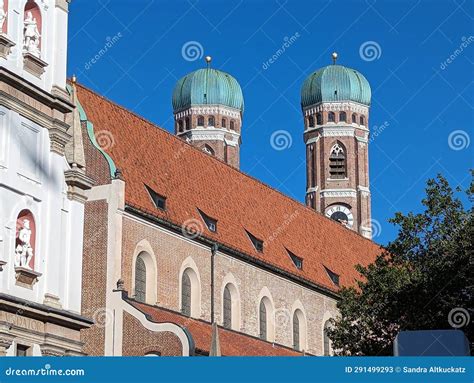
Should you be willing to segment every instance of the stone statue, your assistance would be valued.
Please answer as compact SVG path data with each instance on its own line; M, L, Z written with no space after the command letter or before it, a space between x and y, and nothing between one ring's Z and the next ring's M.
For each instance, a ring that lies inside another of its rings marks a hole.
M40 56L40 48L39 50L40 38L41 36L38 29L37 22L36 18L34 18L31 11L28 11L25 18L24 23L24 42L23 47L24 51L32 54L38 57Z
M4 32L3 31L3 27L7 17L7 15L4 9L4 0L0 0L0 33Z
M24 267L30 269L32 268L29 265L29 264L33 256L33 249L30 243L32 234L30 227L30 221L27 219L23 219L23 227L19 231L18 240L18 244L15 251L15 267Z

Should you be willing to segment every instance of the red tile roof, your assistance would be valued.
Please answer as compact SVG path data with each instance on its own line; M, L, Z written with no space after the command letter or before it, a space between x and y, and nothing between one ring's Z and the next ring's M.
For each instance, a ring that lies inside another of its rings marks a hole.
M79 99L89 119L94 125L95 132L107 130L113 135L113 144L106 149L122 173L126 183L125 190L126 204L136 207L157 217L179 225L192 220L200 224L205 236L271 265L336 292L339 288L333 284L324 266L340 276L340 285L352 285L359 276L353 266L357 264L368 265L381 250L378 245L253 178L205 153L195 148L163 129L81 86L77 86ZM166 198L166 211L156 209L144 184ZM215 233L208 230L198 210L217 220L218 229ZM257 252L246 231L264 241L264 252ZM287 250L304 260L301 271L294 265Z
M219 338L221 350L221 354L225 356L301 356L301 353L286 347L268 342L262 340L245 334L219 327ZM151 321L159 323L168 322L173 323L187 328L192 335L195 344L195 348L208 353L211 345L212 327L210 323L187 317L175 312L154 306L145 305L131 300L128 302L148 316Z

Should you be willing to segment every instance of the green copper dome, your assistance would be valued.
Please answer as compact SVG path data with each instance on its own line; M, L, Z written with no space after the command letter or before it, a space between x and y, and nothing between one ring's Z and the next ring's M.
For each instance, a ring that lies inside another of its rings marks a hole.
M356 70L339 65L330 65L313 72L304 82L301 91L301 104L303 108L321 102L354 101L369 106L371 98L371 91L369 83L363 75Z
M211 68L207 68L197 70L185 76L178 81L174 89L172 100L173 109L175 113L181 110L197 105L202 105L215 104L231 107L243 111L244 105L242 90L236 79L227 73Z

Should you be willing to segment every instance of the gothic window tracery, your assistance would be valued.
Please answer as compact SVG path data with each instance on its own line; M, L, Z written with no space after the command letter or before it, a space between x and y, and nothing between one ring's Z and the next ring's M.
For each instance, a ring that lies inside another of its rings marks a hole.
M346 170L346 158L345 151L341 143L337 142L332 146L330 153L329 160L329 168L330 178L335 179L343 179L347 177Z
M223 324L225 328L230 329L232 328L232 299L230 290L228 285L225 286L223 300L224 298L223 309Z
M140 302L146 302L146 271L147 273L145 261L143 259L142 255L139 255L136 260L135 265L135 299Z

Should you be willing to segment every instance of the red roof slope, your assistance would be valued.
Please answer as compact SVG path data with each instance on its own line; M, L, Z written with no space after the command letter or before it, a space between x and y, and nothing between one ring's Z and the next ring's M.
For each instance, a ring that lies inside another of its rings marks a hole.
M301 356L301 353L285 347L267 342L251 336L219 327L219 338L222 355L227 356ZM205 352L209 352L211 344L212 328L210 323L184 316L178 313L163 309L155 306L151 306L132 301L128 301L139 310L148 315L151 320L158 323L168 322L176 324L187 328L192 335L196 348Z
M262 183L188 144L170 133L83 87L78 85L78 96L88 118L94 125L95 132L106 130L113 134L113 145L106 150L122 173L126 183L125 192L126 203L179 225L194 219L202 225L204 235L269 264L334 291L338 290L329 277L324 266L340 276L340 285L352 285L359 275L354 269L354 265L371 263L380 251L380 246ZM166 211L156 209L144 184L166 198ZM217 220L217 233L209 232L198 210ZM257 252L250 240L246 230L265 242L264 252ZM294 265L287 250L304 260L301 271Z

